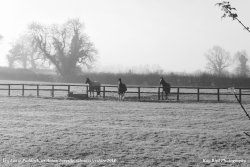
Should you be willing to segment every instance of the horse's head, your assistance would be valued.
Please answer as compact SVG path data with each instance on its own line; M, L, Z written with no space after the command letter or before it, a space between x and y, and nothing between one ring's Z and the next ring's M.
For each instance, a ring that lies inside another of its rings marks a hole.
M162 76L160 79L160 85L163 85L165 82Z
M122 83L121 78L118 79L118 84Z
M88 78L86 78L86 82L84 83L89 84L90 83L90 79Z

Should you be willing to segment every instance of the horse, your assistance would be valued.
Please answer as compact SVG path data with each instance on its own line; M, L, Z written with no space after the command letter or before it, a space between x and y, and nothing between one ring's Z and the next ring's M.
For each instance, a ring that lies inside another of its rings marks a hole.
M168 94L170 93L171 85L164 80L162 76L160 80L160 85L164 86L163 87L163 91L165 92L165 98L168 99Z
M94 96L94 91L98 92L97 93L97 96L100 95L101 88L101 84L100 83L96 81L92 81L88 78L87 78L85 83L90 85L89 86L90 97L93 91L93 98Z
M120 77L118 80L118 90L119 100L123 100L124 98L125 93L127 90L127 88L125 84L123 83L122 82Z

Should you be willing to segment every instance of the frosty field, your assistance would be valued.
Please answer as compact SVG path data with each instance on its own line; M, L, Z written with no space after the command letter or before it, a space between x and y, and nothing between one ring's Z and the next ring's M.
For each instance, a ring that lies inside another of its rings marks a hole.
M91 100L69 100L44 98L24 97L0 97L0 138L0 166L9 167L28 167L32 166L45 167L76 167L113 166L117 167L152 166L241 166L250 166L250 138L246 136L243 132L247 131L250 132L250 122L241 110L240 106L236 103L156 103L117 101ZM245 108L250 112L250 104L244 104Z

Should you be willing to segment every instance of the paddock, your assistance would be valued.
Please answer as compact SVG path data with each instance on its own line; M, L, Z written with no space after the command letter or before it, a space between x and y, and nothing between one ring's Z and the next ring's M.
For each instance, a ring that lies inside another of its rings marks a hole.
M250 155L249 150L250 138L243 133L249 131L249 121L236 103L233 93L224 88L209 88L172 87L170 101L161 100L161 87L148 87L128 86L128 92L124 101L111 100L118 98L116 85L102 85L101 97L89 97L85 100L65 100L69 91L78 94L88 94L88 86L78 84L28 83L18 83L12 84L6 83L0 85L0 116L2 120L0 124L0 134L1 138L0 153L4 166L8 167L46 166L71 167L118 166L183 166L183 163L187 166L237 166L246 167L250 165ZM244 103L244 107L249 110L249 88L236 88L236 93ZM145 101L145 103L138 103L138 101ZM217 164L211 160L218 160ZM33 98L38 96L42 98Z
M122 101L86 100L66 100L54 98L8 97L0 97L0 115L1 119L0 124L0 129L1 143L0 148L1 164L7 167L28 167L32 166L41 167L98 167L104 166L109 167L124 166L128 167L137 166L143 166L147 167L158 166L224 166L233 167L237 166L246 167L250 165L249 138L243 132L249 132L249 121L245 116L238 104L231 103L143 103ZM245 104L246 109L250 109L250 104ZM211 162L214 159L220 162Z

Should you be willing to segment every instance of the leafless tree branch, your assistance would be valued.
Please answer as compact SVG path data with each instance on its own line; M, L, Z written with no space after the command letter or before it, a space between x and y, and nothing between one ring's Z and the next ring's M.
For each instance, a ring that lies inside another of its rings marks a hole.
M224 1L220 3L216 3L215 5L220 7L223 12L224 12L221 18L229 17L233 19L233 20L237 20L244 28L245 29L249 32L250 32L250 31L249 27L242 23L242 21L238 18L238 14L234 11L236 11L236 8L232 7L231 6L230 2Z

